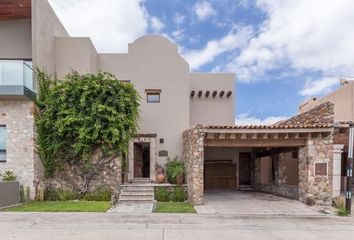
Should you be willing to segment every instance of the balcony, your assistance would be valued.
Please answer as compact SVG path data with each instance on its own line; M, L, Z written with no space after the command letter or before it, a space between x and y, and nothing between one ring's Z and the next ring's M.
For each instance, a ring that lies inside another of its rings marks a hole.
M35 91L35 87L33 79L32 63L31 61L15 60L0 60L0 100L33 100L36 96Z

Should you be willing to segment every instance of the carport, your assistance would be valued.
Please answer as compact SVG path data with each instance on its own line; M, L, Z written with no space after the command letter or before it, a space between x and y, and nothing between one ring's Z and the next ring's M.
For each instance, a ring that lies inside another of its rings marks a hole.
M186 161L189 199L192 204L202 206L204 191L210 189L219 190L224 189L238 190L253 189L258 191L270 193L298 200L310 205L331 205L334 190L340 192L340 185L341 177L334 174L333 169L333 158L341 160L341 151L334 151L333 137L334 129L333 124L314 124L310 125L238 126L204 126L199 125L189 130L184 132L184 149L183 156Z
M306 173L300 168L299 153L300 149L306 148L308 141L316 139L320 142L330 137L332 128L328 126L313 125L304 127L292 126L215 126L209 126L205 128L204 135L204 190L215 189L254 190L271 193L295 199L299 199L299 185L305 187L304 182L305 178L300 178L300 172L303 177ZM317 166L315 175L321 176L324 182L328 182L324 176L328 177L327 170L329 164L324 160L317 159Z

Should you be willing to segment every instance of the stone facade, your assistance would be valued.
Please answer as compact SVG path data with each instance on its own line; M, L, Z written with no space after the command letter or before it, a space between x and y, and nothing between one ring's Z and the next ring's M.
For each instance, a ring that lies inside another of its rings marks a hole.
M273 181L268 184L261 184L261 162L260 164L261 159L257 158L255 162L255 183L254 187L256 191L260 191L265 192L272 193L294 199L298 199L298 186L293 186L287 185L286 166L286 153L281 153L274 156L275 158L274 165L275 163L275 172Z
M0 171L9 170L13 170L18 180L25 188L30 187L30 197L33 198L35 193L35 189L42 175L42 165L37 159L35 153L35 142L34 119L33 112L35 107L33 101L19 100L0 100L0 125L4 125L6 128L6 162L0 162Z
M194 206L203 205L204 185L204 129L202 125L197 125L197 126L188 130L183 133L183 152L182 159L185 161L186 165L187 184L188 198L189 202Z
M333 134L324 137L320 136L313 138L307 140L306 146L299 149L299 199L300 201L310 205L330 205L332 201L332 192L333 170ZM318 164L321 164L321 170Z
M117 201L120 191L120 186L122 183L121 160L119 156L108 163L103 169L102 173L95 178L90 183L88 187L88 191L94 191L100 187L105 186L110 188L113 194L113 202ZM53 189L70 189L71 191L73 185L72 182L76 182L73 184L79 186L79 187L83 186L82 179L77 175L73 169L69 167L65 167L64 169L56 172L52 178L47 178L44 182L46 187ZM102 157L97 155L96 158Z

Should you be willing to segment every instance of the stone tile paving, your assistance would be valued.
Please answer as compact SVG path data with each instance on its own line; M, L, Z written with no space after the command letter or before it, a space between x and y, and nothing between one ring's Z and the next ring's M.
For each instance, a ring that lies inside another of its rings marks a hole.
M226 191L217 190L215 191L206 191L204 198L204 205L196 208L198 213L207 213L230 214L238 214L242 215L257 214L284 215L309 215L313 216L325 214L319 211L324 209L317 207L310 207L298 201L270 194L255 192Z
M109 210L107 211L110 213L118 213L137 214L147 214L152 213L153 209L153 203L138 203L134 204L119 204L113 207Z

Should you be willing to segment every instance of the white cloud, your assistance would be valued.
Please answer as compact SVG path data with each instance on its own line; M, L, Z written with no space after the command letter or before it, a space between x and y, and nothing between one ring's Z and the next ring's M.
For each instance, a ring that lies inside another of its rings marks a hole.
M173 30L172 35L175 40L179 41L183 39L184 39L185 35L184 37L184 31L183 29L179 29L174 31Z
M144 7L142 4L143 0L93 0L89 1L83 0L50 0L50 2L61 21L68 31L71 36L81 36L90 37L99 52L126 52L128 43L132 42L137 38L145 34L148 26L148 17Z
M174 20L173 18L175 24L179 25L185 22L186 16L181 14L177 12L176 14L175 12L174 18Z
M289 117L283 116L273 116L267 117L262 119L254 116L251 116L249 112L245 113L243 113L238 115L235 120L235 124L238 125L270 125L283 120L287 119Z
M261 79L266 74L268 70L274 70L285 66L295 71L302 70L317 71L323 76L324 80L309 80L306 85L316 87L317 91L302 91L301 95L309 95L313 93L323 93L329 86L334 84L334 80L330 80L325 76L336 76L348 74L352 74L354 70L354 33L353 29L354 17L353 11L354 7L354 1L350 0L330 1L315 0L277 1L257 0L257 6L267 14L267 18L263 23L258 34L254 36L246 47L242 49L240 54L235 55L234 60L226 66L224 70L229 71L237 71L239 81L247 82Z
M252 32L252 27L237 27L231 31L225 36L220 39L212 40L208 41L208 42L204 48L199 50L185 51L183 54L190 66L193 71L204 65L213 61L216 57L225 52L231 51L237 48L239 48L246 44L250 37Z
M159 18L155 17L151 17L150 19L150 23L152 28L155 32L160 32L165 26L164 24Z
M308 79L300 92L300 95L309 97L310 96L317 95L321 93L327 93L331 91L335 85L339 84L339 79L336 77L324 77L326 78L316 79L317 80Z
M216 14L215 10L214 10L212 5L208 2L204 1L198 1L194 6L194 10L199 20L203 21L210 17L211 16Z

